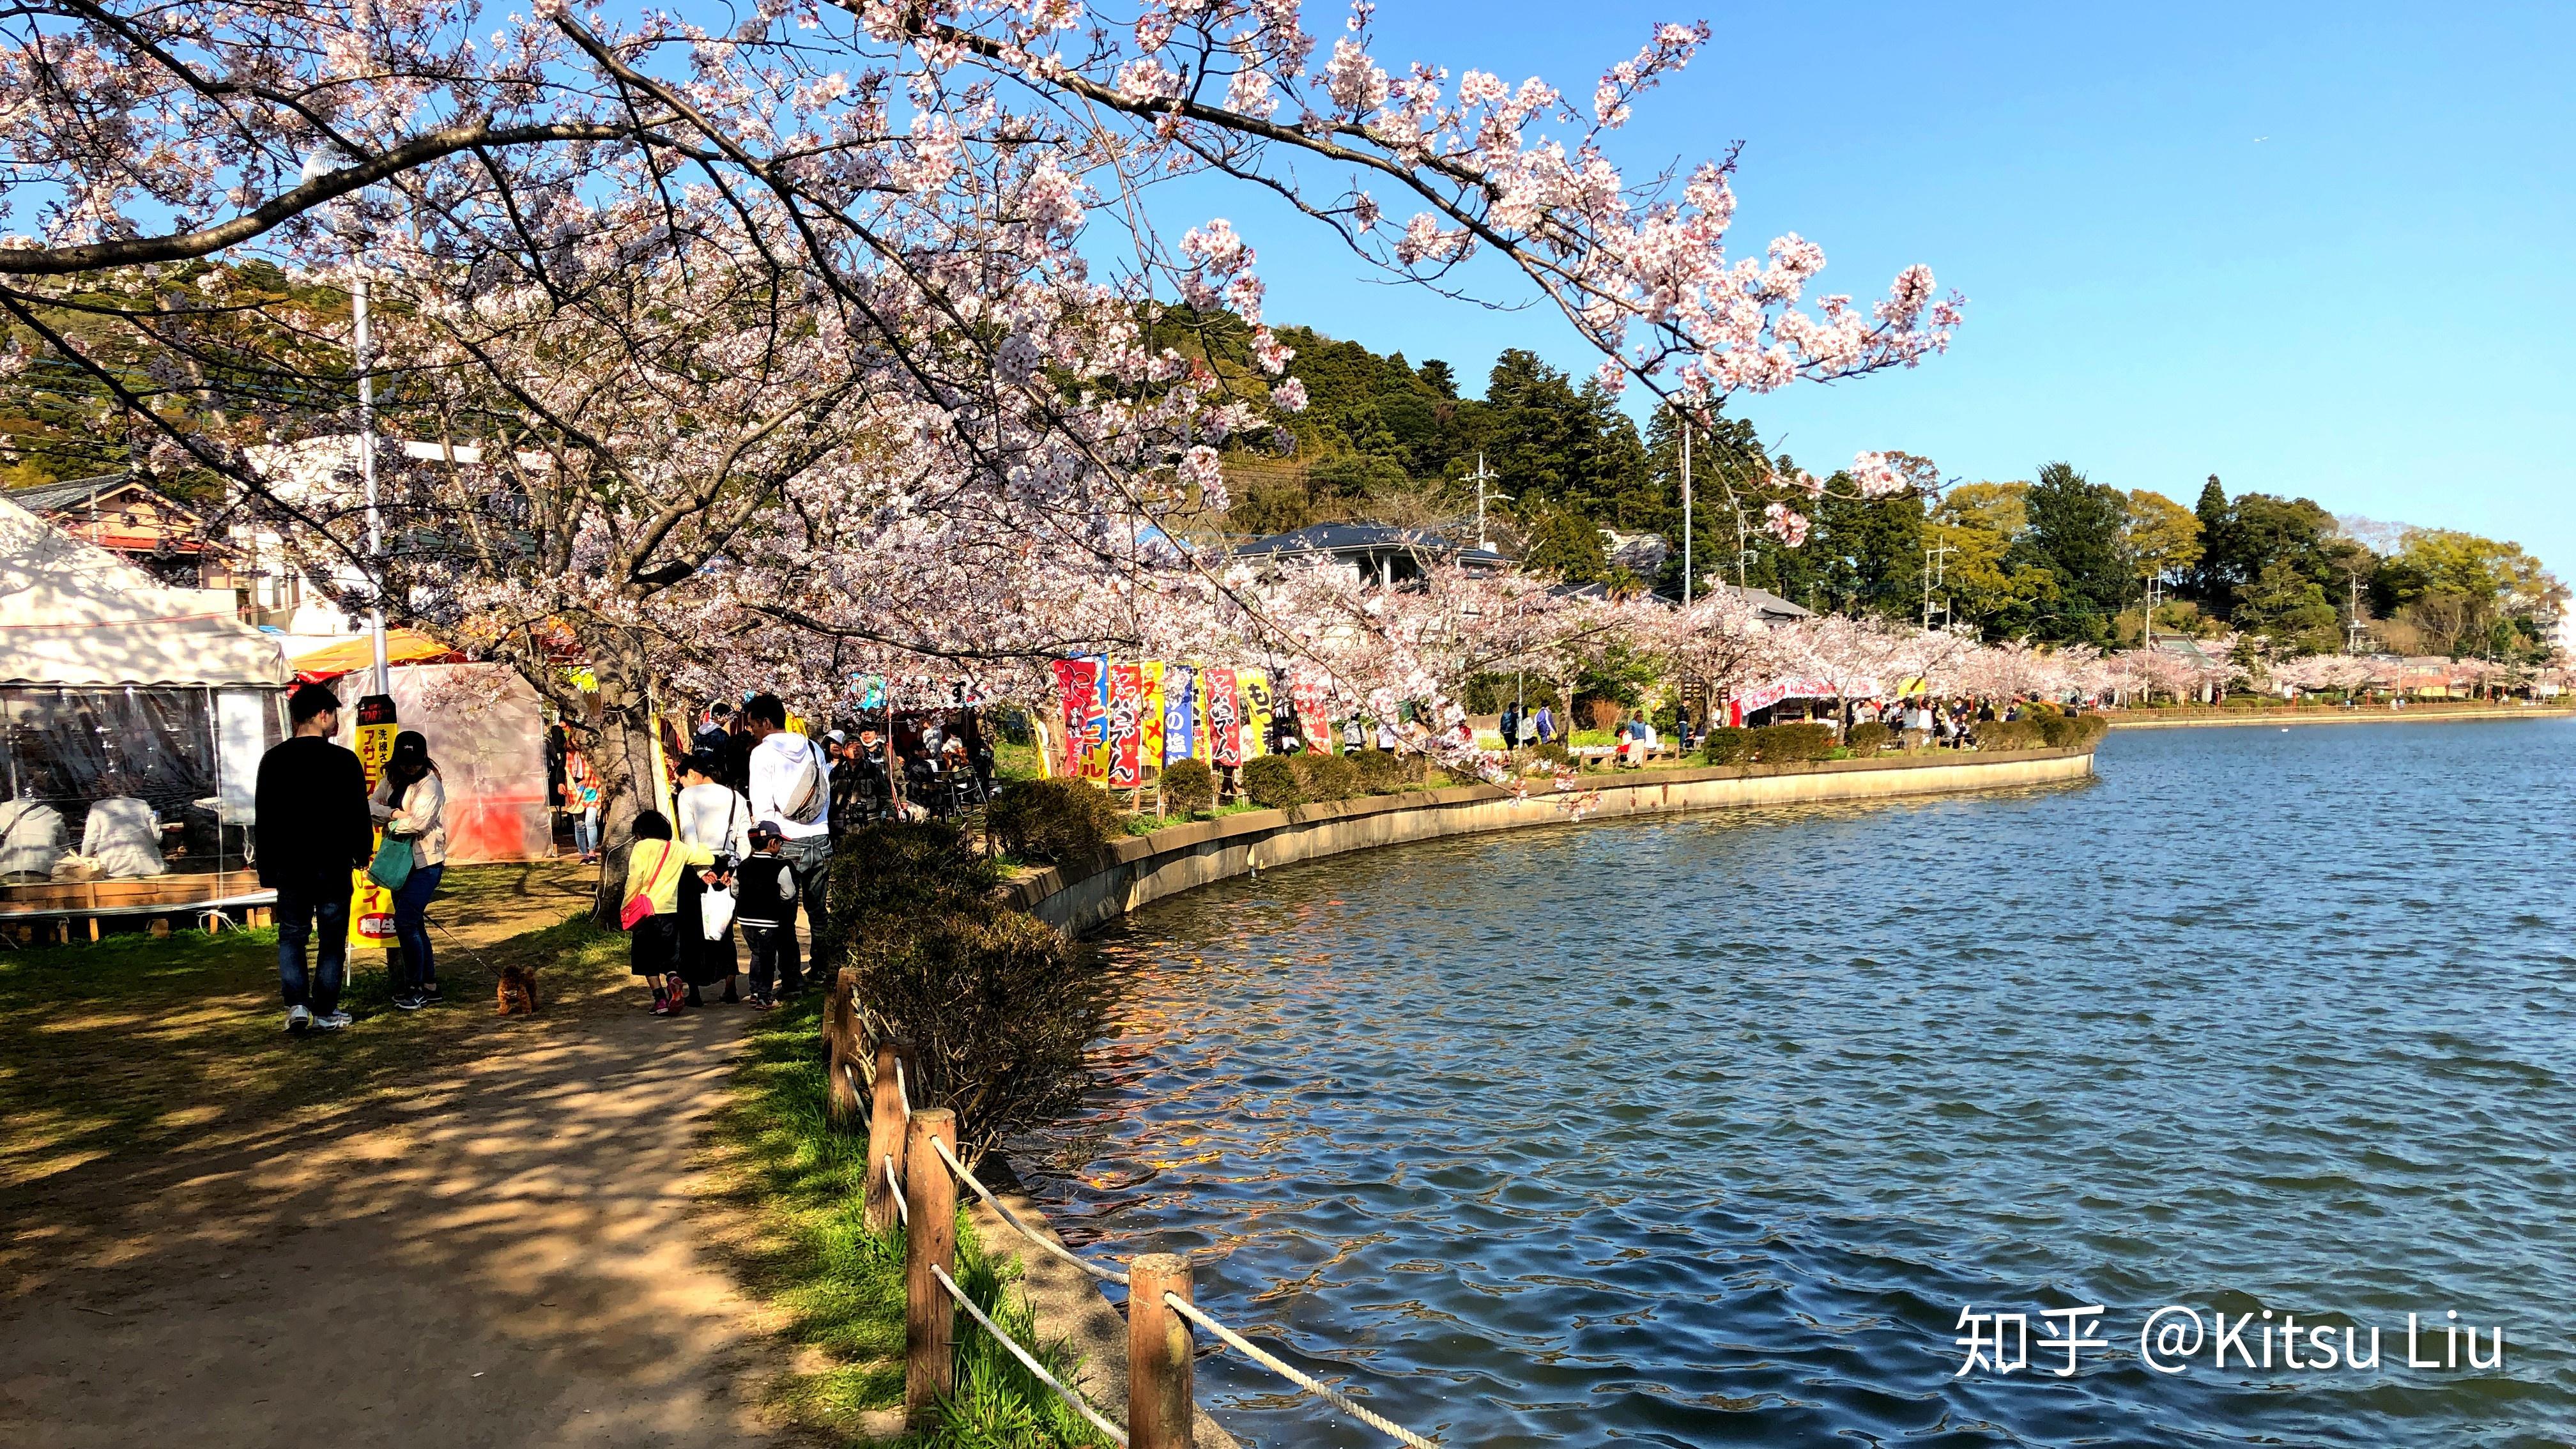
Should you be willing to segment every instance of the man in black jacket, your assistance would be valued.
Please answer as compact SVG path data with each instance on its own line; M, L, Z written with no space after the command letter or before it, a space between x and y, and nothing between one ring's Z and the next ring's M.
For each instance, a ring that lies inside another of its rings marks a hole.
M356 753L331 741L338 725L339 701L329 688L312 683L297 690L288 702L294 735L263 755L257 774L255 802L255 853L260 882L276 891L280 970L289 1032L344 1029L352 1019L337 1007L343 984L354 870L367 864L374 844L363 767ZM308 978L305 954L307 939L316 936L314 970Z

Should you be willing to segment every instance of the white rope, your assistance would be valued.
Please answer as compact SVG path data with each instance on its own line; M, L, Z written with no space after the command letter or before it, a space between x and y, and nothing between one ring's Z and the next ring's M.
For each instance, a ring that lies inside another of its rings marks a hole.
M1129 1442L1128 1435L1103 1417L1078 1395L1048 1372L1036 1359L1008 1336L968 1298L943 1269L933 1264L930 1269L935 1278L980 1326L1061 1398L1117 1445L1126 1446Z
M1059 1243L1034 1231L954 1156L945 1143L933 1138L933 1146L952 1171L1011 1226L1027 1239L1067 1262L1104 1281L1127 1283L1127 1273L1103 1267L1075 1254Z
M1164 1298L1166 1305L1186 1318L1208 1330L1253 1361L1294 1382L1366 1424L1415 1449L1437 1449L1433 1442L1389 1421L1257 1347L1177 1295L1167 1292Z
M885 1180L897 1208L900 1222L908 1228L908 1208L903 1187L897 1173L893 1156L889 1154L883 1159Z
M899 1057L895 1064L895 1075L899 1101L902 1107L904 1120L908 1121L913 1114L913 1110L902 1062Z

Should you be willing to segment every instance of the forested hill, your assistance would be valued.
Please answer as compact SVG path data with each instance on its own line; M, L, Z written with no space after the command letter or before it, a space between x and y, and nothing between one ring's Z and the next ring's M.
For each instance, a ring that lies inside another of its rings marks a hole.
M2540 657L2567 590L2520 546L2451 530L2345 524L2313 500L2249 492L2231 498L2213 475L2183 504L2157 491L2100 485L2063 461L2036 466L2034 483L1945 481L1931 459L1892 454L1920 494L1865 501L1838 475L1826 499L1797 502L1812 526L1804 546L1789 550L1761 531L1761 475L1792 460L1766 458L1750 424L1726 418L1715 436L1695 439L1695 576L1759 585L1815 609L1921 618L1928 596L1937 619L1975 624L1986 635L2115 645L2139 638L2150 579L2156 584L2160 631L2256 635L2267 653L2292 654L2345 648L2359 623L2364 643L2410 653ZM1579 581L1611 580L1679 592L1679 557L1637 577L1606 556L1600 530L1659 535L1678 549L1681 527L1678 435L1662 412L1645 433L1589 379L1579 385L1526 350L1505 350L1486 374L1482 397L1464 397L1456 369L1291 327L1278 329L1310 398L1289 455L1245 454L1228 458L1236 501L1225 522L1235 534L1269 534L1316 521L1360 519L1399 524L1460 524L1474 515L1473 471L1480 449L1504 502L1492 506L1490 531L1529 566ZM1927 578L1927 548L1940 570Z

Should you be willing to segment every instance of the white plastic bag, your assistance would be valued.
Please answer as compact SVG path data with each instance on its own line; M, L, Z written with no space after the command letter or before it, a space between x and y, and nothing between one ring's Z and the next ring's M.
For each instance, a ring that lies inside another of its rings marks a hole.
M732 922L735 912L735 897L728 888L708 886L700 898L703 937L710 942L721 939Z

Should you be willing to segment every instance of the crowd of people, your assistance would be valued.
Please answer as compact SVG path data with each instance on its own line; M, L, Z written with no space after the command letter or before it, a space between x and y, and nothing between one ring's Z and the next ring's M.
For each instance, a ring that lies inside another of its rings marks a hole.
M809 941L825 940L830 861L838 845L873 821L955 815L989 797L995 764L974 709L918 710L840 724L816 737L791 727L784 702L762 692L739 702L716 700L702 713L679 766L673 819L649 809L638 816L628 861L622 917L630 933L630 970L649 988L653 1013L668 1016L705 1004L705 992L721 987L720 1001L768 1009L809 985L796 932L800 909ZM734 937L737 928L749 958L747 999Z
M648 808L635 816L620 900L633 974L649 987L653 1013L672 1016L708 998L767 1009L808 985L797 932L800 910L807 939L825 939L824 900L835 846L874 820L956 815L989 797L995 764L973 707L909 711L838 726L815 738L793 727L779 697L761 693L709 705L675 764L670 813ZM427 911L447 868L446 790L425 735L399 730L373 789L357 753L335 742L344 707L330 686L308 683L289 696L290 737L263 755L256 781L255 857L262 884L276 892L280 977L289 1033L341 1031L353 1022L345 1007L351 905L361 870L389 892L394 941L387 959L392 1006L410 1012L442 999ZM601 780L582 749L555 749L554 790L580 860L594 864L604 854Z

